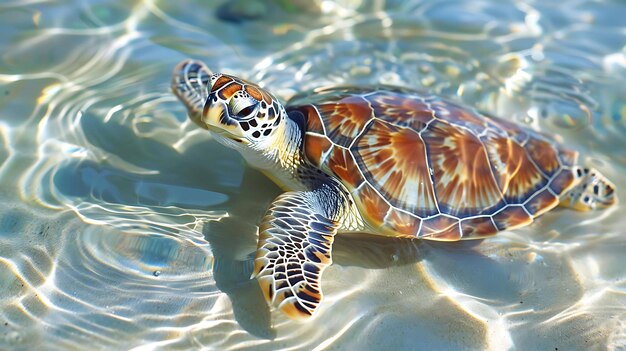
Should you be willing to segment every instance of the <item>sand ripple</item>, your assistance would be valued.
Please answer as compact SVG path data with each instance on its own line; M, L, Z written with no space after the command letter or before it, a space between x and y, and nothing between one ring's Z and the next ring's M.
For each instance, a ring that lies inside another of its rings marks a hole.
M335 83L407 85L448 96L549 133L557 134L584 154L584 159L625 189L626 61L622 3L578 0L566 6L550 2L455 2L383 1L261 2L253 6L248 2L111 2L5 2L0 7L2 57L0 70L0 349L222 349L496 349L624 349L626 345L626 275L623 252L626 248L622 205L602 213L551 212L531 226L476 243L439 244L353 235L338 237L333 251L335 262L324 274L325 301L318 315L306 323L293 322L268 310L255 281L250 280L258 220L279 189L259 173L248 169L237 154L218 145L186 119L184 109L169 92L170 69L183 57L201 58L214 70L232 73L260 82L285 100L299 92Z

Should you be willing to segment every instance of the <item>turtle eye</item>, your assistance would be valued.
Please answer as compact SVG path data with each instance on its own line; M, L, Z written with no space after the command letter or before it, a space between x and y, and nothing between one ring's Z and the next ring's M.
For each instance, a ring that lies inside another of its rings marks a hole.
M249 119L255 116L258 109L258 102L250 97L234 97L230 102L230 107L233 117L240 119Z
M242 109L237 115L243 117L249 116L249 115L253 113L257 106L251 105L247 107Z

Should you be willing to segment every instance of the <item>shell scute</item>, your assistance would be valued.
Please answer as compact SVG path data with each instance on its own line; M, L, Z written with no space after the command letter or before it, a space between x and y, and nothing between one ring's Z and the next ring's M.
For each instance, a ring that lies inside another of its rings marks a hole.
M524 145L530 136L529 131L517 124L513 122L500 118L489 116L488 124L492 127L490 129L515 141L520 145Z
M352 188L356 188L365 181L365 180L360 171L357 164L349 150L339 147L334 147L325 165L335 175L346 185Z
M483 139L488 151L494 175L499 187L508 203L523 203L528 197L547 184L548 181L530 160L524 148L513 139L500 136L494 134L488 133Z
M474 134L469 131L441 121L435 121L421 134L427 146L431 165L434 171L435 192L439 205L440 210L446 213L459 216L484 213L489 211L503 202L503 197L493 176L487 154L481 141Z
M374 120L356 142L352 150L359 165L369 183L371 184L394 206L423 217L437 213L437 207L427 161L425 145L419 134L410 129L400 128L379 120Z
M386 218L385 223L388 226L396 233L400 235L407 236L415 236L420 228L421 219L413 215L398 210L394 208L391 208Z
M560 195L572 187L575 183L575 179L576 179L572 170L573 169L565 168L558 173L553 177L549 185L550 189L556 194Z
M325 135L326 133L324 128L324 124L319 113L316 108L312 105L308 104L309 105L305 105L294 107L288 107L286 111L290 116L299 116L295 119L303 119L305 126L305 132L310 132L318 134Z
M485 130L488 126L486 120L478 115L472 110L468 109L447 101L441 100L435 100L430 104L435 113L435 115L438 119L462 126L469 129L476 134L479 134Z
M372 109L366 100L360 96L349 95L336 102L321 104L317 106L324 122L327 127L328 137L337 144L344 147L348 147L372 118Z
M549 189L545 189L531 197L524 205L526 209L531 215L535 217L540 215L553 208L558 205L559 201L558 197L553 194Z
M409 96L397 93L382 92L365 96L370 103L376 117L399 126L410 127L417 131L422 130L433 117L433 112L429 105L417 96L407 97Z
M494 222L499 230L509 229L513 229L529 224L533 221L533 217L526 212L523 206L515 205L508 205L502 210L494 215L493 218Z
M372 225L376 226L380 226L384 223L385 217L390 207L389 205L369 184L365 183L365 184L353 192L353 196L358 206L362 209L364 214Z
M304 151L305 155L310 162L319 167L321 164L323 155L329 152L329 150L333 147L333 143L324 135L310 133L306 133L304 143Z
M422 221L422 228L418 236L430 239L444 241L456 241L461 239L462 237L461 229L459 223L459 219L443 215L438 215Z
M550 177L560 168L559 158L556 151L549 142L546 141L539 138L530 138L525 145L525 147L530 157L534 162L544 173Z
M474 217L468 218L461 220L461 229L462 235L464 239L472 239L481 238L489 236L494 235L498 232L498 229L492 220L491 216L481 216L479 217Z
M561 164L567 167L572 167L576 165L579 156L578 152L560 147L558 149L558 154Z

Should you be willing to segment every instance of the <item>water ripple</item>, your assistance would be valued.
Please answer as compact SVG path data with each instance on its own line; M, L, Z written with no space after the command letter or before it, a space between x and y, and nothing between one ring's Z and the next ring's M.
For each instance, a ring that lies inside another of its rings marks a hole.
M0 5L3 51L0 62L0 324L0 349L82 349L87 345L95 349L367 349L531 349L621 349L626 342L623 219L621 206L601 214L552 211L528 228L505 232L484 242L443 244L355 235L338 236L333 250L334 262L323 277L325 299L318 315L306 323L294 322L267 308L257 284L251 279L258 221L279 189L258 172L247 169L237 154L218 145L186 119L184 109L169 92L170 69L183 57L202 58L213 69L237 74L261 83L286 100L295 93L331 84L393 84L415 87L442 94L561 137L584 154L584 161L598 168L624 189L626 114L624 3L577 0L564 8L561 2L366 1L260 2L252 10L245 1L176 3L150 0L135 2L77 0L63 3L49 1L7 2Z

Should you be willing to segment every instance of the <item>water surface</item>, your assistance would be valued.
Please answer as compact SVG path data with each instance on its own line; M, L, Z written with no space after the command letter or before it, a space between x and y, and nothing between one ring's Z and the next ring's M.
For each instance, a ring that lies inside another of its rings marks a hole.
M440 244L357 235L338 237L333 252L335 262L323 275L325 299L317 316L303 324L269 311L251 274L258 222L279 189L259 173L248 168L235 152L225 149L188 121L183 107L169 91L170 72L178 61L190 57L203 60L214 70L234 74L260 83L285 100L297 92L331 84L394 84L429 90L560 137L617 184L620 198L626 199L626 86L626 5L619 1L502 1L367 1L363 0L232 2L178 1L6 1L0 4L0 290L0 349L30 350L131 349L143 350L162 349L332 349L616 350L626 348L626 223L622 204L601 214L554 210L530 226L479 242Z

